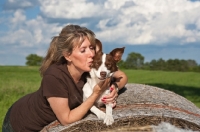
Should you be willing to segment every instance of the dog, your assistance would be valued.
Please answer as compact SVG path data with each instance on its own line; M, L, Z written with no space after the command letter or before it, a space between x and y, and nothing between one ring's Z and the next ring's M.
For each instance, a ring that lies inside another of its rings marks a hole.
M101 51L103 50L98 51L94 57L92 67L90 73L89 71L89 75L91 76L87 77L87 81L84 86L83 89L83 100L85 100L92 94L94 86L101 81L105 80L108 77L112 77L113 73L118 70L117 63L116 59L115 61L114 59L114 55L113 51L117 52L121 52L124 51L124 47L122 48L117 48L110 52L110 54L106 54ZM90 111L94 113L98 118L99 119L104 120L104 123L107 125L111 125L114 123L114 119L112 115L113 104L111 103L106 104L106 112L101 111L97 106L98 106L101 106L105 104L101 101L101 98L105 95L110 93L109 87L107 90L105 90L103 94L97 99L95 103L97 105L96 107L94 104L91 108ZM111 54L112 52L112 56Z

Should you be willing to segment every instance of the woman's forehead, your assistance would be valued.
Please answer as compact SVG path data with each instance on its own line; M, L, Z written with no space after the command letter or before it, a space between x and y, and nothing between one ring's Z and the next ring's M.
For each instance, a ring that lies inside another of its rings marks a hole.
M95 43L91 42L91 41L87 36L83 36L85 37L81 37L80 39L77 39L76 43L75 41L76 45L75 43L74 46L75 48L76 46L80 47L84 45L89 45L87 44L94 46L95 46Z
M74 44L74 49L84 47L90 45L91 45L91 44L87 37L85 37L85 38L79 41L78 40L76 44Z

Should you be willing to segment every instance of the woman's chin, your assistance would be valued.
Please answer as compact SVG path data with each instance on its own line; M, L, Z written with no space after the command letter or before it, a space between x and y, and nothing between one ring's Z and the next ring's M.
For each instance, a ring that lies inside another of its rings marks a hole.
M85 72L90 72L92 68L88 67L86 70L85 68Z

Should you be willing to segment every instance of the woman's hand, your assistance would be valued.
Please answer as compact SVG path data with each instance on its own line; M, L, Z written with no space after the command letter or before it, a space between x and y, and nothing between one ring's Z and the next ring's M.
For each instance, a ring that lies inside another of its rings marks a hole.
M111 78L106 78L105 80L100 82L96 85L94 86L93 93L99 95L100 95L108 88L110 84Z
M115 107L117 102L116 102L118 95L118 91L114 84L113 83L110 87L110 94L106 95L101 99L105 104L108 103L112 103L113 105L113 107Z
M112 84L110 88L111 93L109 95L105 95L102 99L102 101L105 103L103 104L109 103L113 103L113 107L115 107L117 102L116 102L118 95L118 90L122 89L128 81L128 79L125 73L118 69L118 71L116 71L113 75L113 76L115 79L115 83L117 83L117 85Z

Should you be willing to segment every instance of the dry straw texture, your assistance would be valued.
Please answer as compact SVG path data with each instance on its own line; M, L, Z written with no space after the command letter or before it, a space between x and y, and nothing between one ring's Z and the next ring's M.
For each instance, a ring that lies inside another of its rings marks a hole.
M183 97L176 94L170 91L155 87L147 85L139 84L127 84L124 89L120 91L120 94L117 101L117 107L114 109L113 114L115 121L113 125L109 126L104 125L102 120L98 120L96 116L90 113L83 119L77 122L71 124L67 126L61 126L57 120L53 122L44 128L41 132L79 132L110 131L139 131L143 132L144 131L153 132L153 128L151 126L160 124L162 122L166 122L171 124L179 128L187 130L200 131L200 109L194 105L194 104Z

